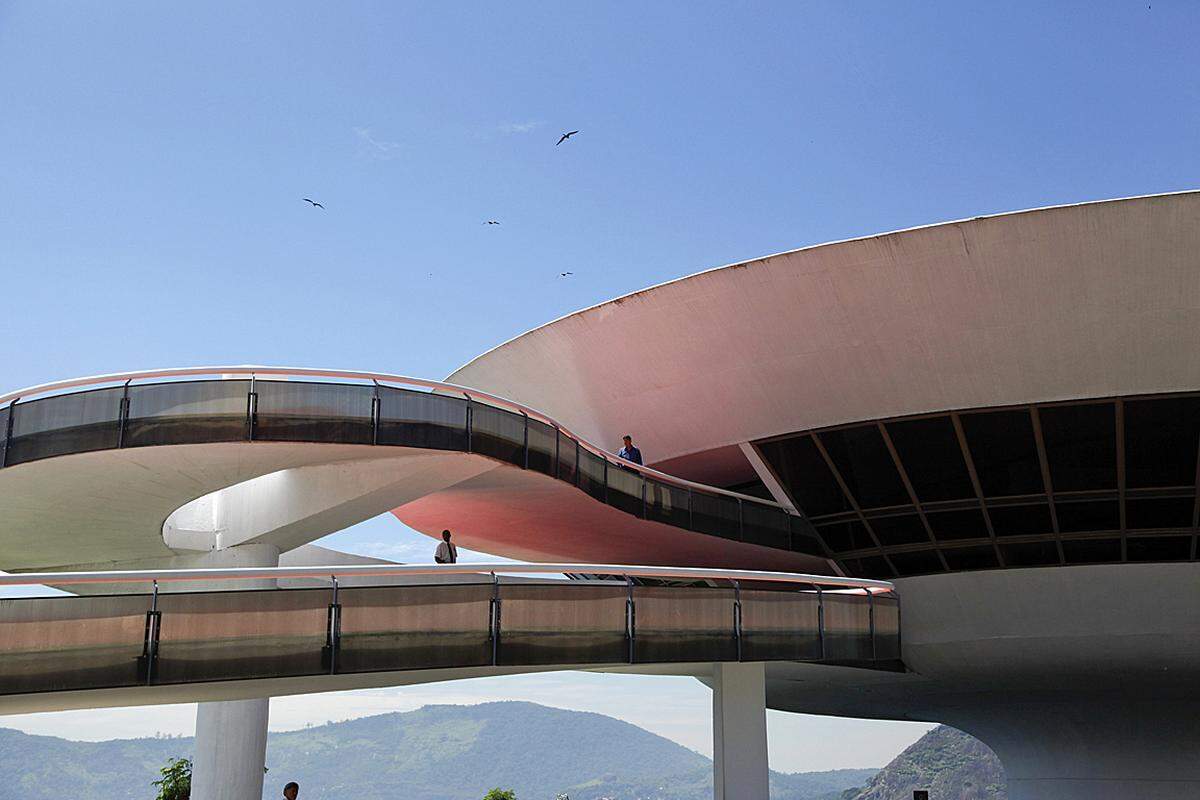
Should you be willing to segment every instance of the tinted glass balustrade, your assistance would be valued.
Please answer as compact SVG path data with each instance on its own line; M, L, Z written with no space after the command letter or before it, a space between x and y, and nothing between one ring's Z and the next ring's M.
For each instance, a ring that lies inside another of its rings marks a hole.
M370 386L284 381L256 381L254 385L253 438L260 440L371 444L374 437L374 388Z
M824 631L824 656L826 660L839 661L852 661L867 660L871 658L872 644L870 635L871 621L871 606L862 595L836 592L824 592L822 598L822 611Z
M125 447L216 442L246 440L249 435L250 380L213 380L130 386L128 392L128 412L122 442Z
M12 407L13 418L6 456L9 465L65 454L116 448L120 441L123 388L117 387L50 397L17 404Z
M0 410L0 465L12 466L49 457L104 449L243 441L305 442L407 447L477 453L572 484L599 501L639 518L737 541L824 556L824 551L809 522L771 503L646 477L627 462L592 451L549 423L462 396L379 385L292 380L208 379L105 387L13 403Z
M486 581L343 588L335 594L331 588L218 591L125 595L0 599L0 694L14 694L426 669L726 661L823 661L892 669L899 656L899 601L893 596L823 591L800 586L632 587L620 582L555 581L501 582Z
M522 415L480 404L474 402L471 409L471 451L519 466L524 466L525 456L525 430L526 418Z
M528 468L551 476L555 475L557 452L557 443L558 431L554 427L533 419L528 419Z
M466 451L468 442L468 402L462 398L388 387L379 387L379 413L377 442L381 445L398 445L424 448Z

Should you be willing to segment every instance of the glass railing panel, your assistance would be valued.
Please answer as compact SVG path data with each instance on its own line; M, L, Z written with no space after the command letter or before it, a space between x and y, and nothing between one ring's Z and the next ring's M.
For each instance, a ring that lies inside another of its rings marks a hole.
M556 451L557 429L551 426L531 418L528 422L528 468L551 476L555 475L556 463Z
M627 588L623 585L588 585L573 581L560 584L505 584L501 586L501 631L499 643L499 663L506 665L582 664L624 663L628 661L628 641L626 635Z
M557 477L561 480L574 484L577 478L577 455L578 446L576 441L560 431L558 435L558 450Z
M164 684L323 674L328 671L325 661L326 630L331 592L325 589L303 589L165 594L159 596L158 608L162 615L158 658L154 671L154 683Z
M625 466L618 459L609 464L607 474L608 487L607 498L608 504L633 515L641 517L644 513L644 504L642 494L643 479L639 473Z
M3 655L0 659L0 694L12 694L135 686L145 682L140 659L143 652L146 614L150 607L150 597L135 595L111 596L32 598L0 600L0 639Z
M720 661L737 660L734 624L734 591L730 588L652 587L635 587L635 661L639 663L654 662Z
M733 540L739 540L739 509L737 500L728 496L697 491L692 491L692 500L691 529L697 531Z
M897 660L901 659L900 644L900 613L899 598L893 594L875 594L874 599L875 637L875 657L879 660Z
M759 504L749 501L742 501L742 537L745 542L786 550L790 545L790 527L788 515L783 509Z
M525 419L522 415L485 405L476 403L472 406L471 429L471 451L519 466L524 466Z
M606 481L605 475L606 469L605 459L585 449L579 448L579 467L578 486L589 494L604 502Z
M690 527L689 491L687 489L651 479L646 479L646 518L685 529Z
M378 444L449 450L467 451L467 401L463 398L394 388L384 386L379 388L380 405L379 416Z
M820 658L821 650L819 630L819 606L815 591L751 589L743 588L741 592L742 618L742 659L746 661L769 660L816 660Z
M828 591L823 593L825 654L825 659L833 661L858 661L871 660L870 624L868 600L865 594L847 594Z
M247 440L249 435L249 381L235 380L212 380L129 386L129 410L122 444L126 447Z
M338 672L362 672L489 665L492 655L489 620L493 587L488 583L349 588L340 591L341 617L341 645L337 656Z
M56 396L17 404L13 409L12 439L9 443L7 458L10 465L58 455L119 447L120 415L124 387L109 388Z
M790 549L797 552L821 556L825 556L825 551L815 533L815 529L807 519L797 515L789 515L789 519L791 532Z
M253 437L259 440L371 444L373 440L373 406L374 386L292 381L255 381L254 388L256 395Z

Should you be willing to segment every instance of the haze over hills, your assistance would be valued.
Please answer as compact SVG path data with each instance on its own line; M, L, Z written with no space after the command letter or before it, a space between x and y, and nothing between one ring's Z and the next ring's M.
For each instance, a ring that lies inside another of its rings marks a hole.
M553 797L565 792L574 800L710 800L712 761L696 752L630 724L598 714L555 709L524 702L501 702L469 706L428 706L408 713L392 713L269 735L265 799L276 800L285 781L300 781L303 796L325 800L473 800L495 786L513 789L521 800ZM191 738L76 742L0 729L0 781L6 800L59 800L63 797L85 796L93 800L148 800L154 795L151 782L169 756L191 756ZM864 785L877 770L859 769L814 773L772 774L772 800L837 800L848 788Z

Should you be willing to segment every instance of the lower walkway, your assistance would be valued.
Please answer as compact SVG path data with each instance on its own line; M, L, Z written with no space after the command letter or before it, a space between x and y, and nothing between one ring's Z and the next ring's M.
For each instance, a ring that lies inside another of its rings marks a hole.
M260 797L270 696L409 683L415 672L427 680L558 669L604 669L697 675L714 689L715 797L767 800L765 661L803 662L899 671L899 605L890 584L829 576L692 568L633 567L587 564L502 564L485 565L300 567L0 575L0 584L49 584L78 589L107 583L127 593L0 600L0 713L84 707L198 701L194 800L246 800ZM589 576L590 580L545 579L545 572ZM327 583L280 589L279 582Z

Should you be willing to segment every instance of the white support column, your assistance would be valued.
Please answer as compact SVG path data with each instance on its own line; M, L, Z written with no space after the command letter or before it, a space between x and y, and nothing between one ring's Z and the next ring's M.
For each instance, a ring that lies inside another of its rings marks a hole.
M712 680L713 696L714 800L769 800L769 777L765 707L765 666L761 663L719 663L713 665Z
M193 779L191 797L195 800L260 800L263 790L270 698L248 700L200 703L197 708L196 727L196 746L193 765Z
M248 700L199 703L197 707L195 746L191 800L260 800L262 796L269 715L269 697ZM280 550L270 545L254 544L213 551L203 557L204 566L221 567L278 566ZM203 584L201 590L248 588L268 589L274 587L275 581L218 582ZM184 589L196 591L193 585Z

